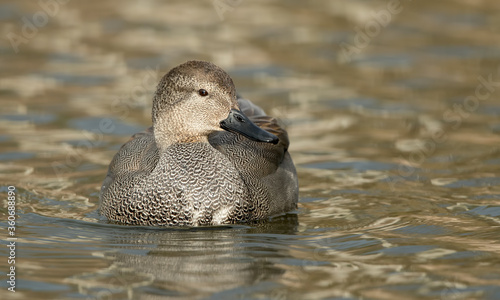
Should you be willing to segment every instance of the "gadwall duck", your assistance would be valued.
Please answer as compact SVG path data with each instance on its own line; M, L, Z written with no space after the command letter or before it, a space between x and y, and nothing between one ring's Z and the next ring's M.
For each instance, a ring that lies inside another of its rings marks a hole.
M153 99L152 118L153 126L144 132L135 134L120 149L111 162L101 189L99 212L113 222L137 225L154 225L195 226L239 223L259 220L295 209L298 201L298 184L296 171L288 150L289 142L286 131L278 125L276 119L266 115L262 109L245 99L238 99L233 82L227 73L212 63L200 61L189 61L174 68L161 79Z

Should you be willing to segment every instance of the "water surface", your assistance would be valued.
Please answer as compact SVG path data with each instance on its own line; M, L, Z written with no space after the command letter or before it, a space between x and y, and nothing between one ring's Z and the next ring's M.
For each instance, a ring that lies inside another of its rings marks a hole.
M17 187L16 293L7 292L6 276L0 282L2 299L493 299L500 299L500 62L500 4L494 1L400 1L396 7L392 1L156 1L100 0L59 3L46 9L46 23L39 2L0 1L1 38L0 43L0 161L1 225L4 229L2 244L7 242L7 186ZM160 77L171 68L189 59L208 59L229 71L240 93L282 120L288 129L291 141L290 151L299 171L300 197L298 210L259 224L204 228L143 228L108 224L96 214L99 190L111 158L131 134L150 126L151 96ZM8 247L1 247L0 270L8 273ZM12 44L7 35L22 37L20 44ZM30 32L24 20L30 21L35 28Z

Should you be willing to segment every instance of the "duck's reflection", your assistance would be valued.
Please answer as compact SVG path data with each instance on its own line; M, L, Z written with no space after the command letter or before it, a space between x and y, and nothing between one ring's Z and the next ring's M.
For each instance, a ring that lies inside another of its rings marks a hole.
M279 258L289 256L286 235L295 235L298 222L296 213L274 218L268 222L246 226L241 226L183 229L142 229L135 227L131 230L120 230L109 243L117 249L105 253L104 256L112 261L111 266L105 270L79 278L75 284L87 286L85 293L93 295L99 298L122 296L133 298L149 299L158 296L188 298L204 298L216 294L218 298L231 297L232 292L238 293L237 289L270 279L285 272L273 263L272 257ZM89 287L89 280L97 284Z

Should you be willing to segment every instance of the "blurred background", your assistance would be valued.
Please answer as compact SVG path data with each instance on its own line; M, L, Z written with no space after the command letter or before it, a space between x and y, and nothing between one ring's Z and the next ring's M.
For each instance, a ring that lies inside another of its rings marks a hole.
M42 0L38 1L0 1L0 179L2 199L0 226L7 228L7 185L17 187L17 226L16 293L8 292L6 280L0 281L2 299L464 299L500 299L500 2L491 0L278 1L218 0L178 1L100 0L96 1ZM98 192L112 157L129 136L150 126L151 98L159 79L171 68L190 59L208 60L224 68L232 77L239 93L281 120L290 134L292 155L299 173L300 197L298 210L259 225L192 229L158 229L109 225L97 216ZM8 247L1 247L0 270L8 273Z

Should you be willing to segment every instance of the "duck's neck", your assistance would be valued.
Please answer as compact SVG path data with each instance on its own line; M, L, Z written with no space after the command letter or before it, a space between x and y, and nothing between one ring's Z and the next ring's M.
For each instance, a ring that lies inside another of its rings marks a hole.
M208 137L205 135L180 134L178 131L174 132L165 128L160 128L153 125L153 131L156 143L158 148L162 151L175 144L192 143L208 143Z

